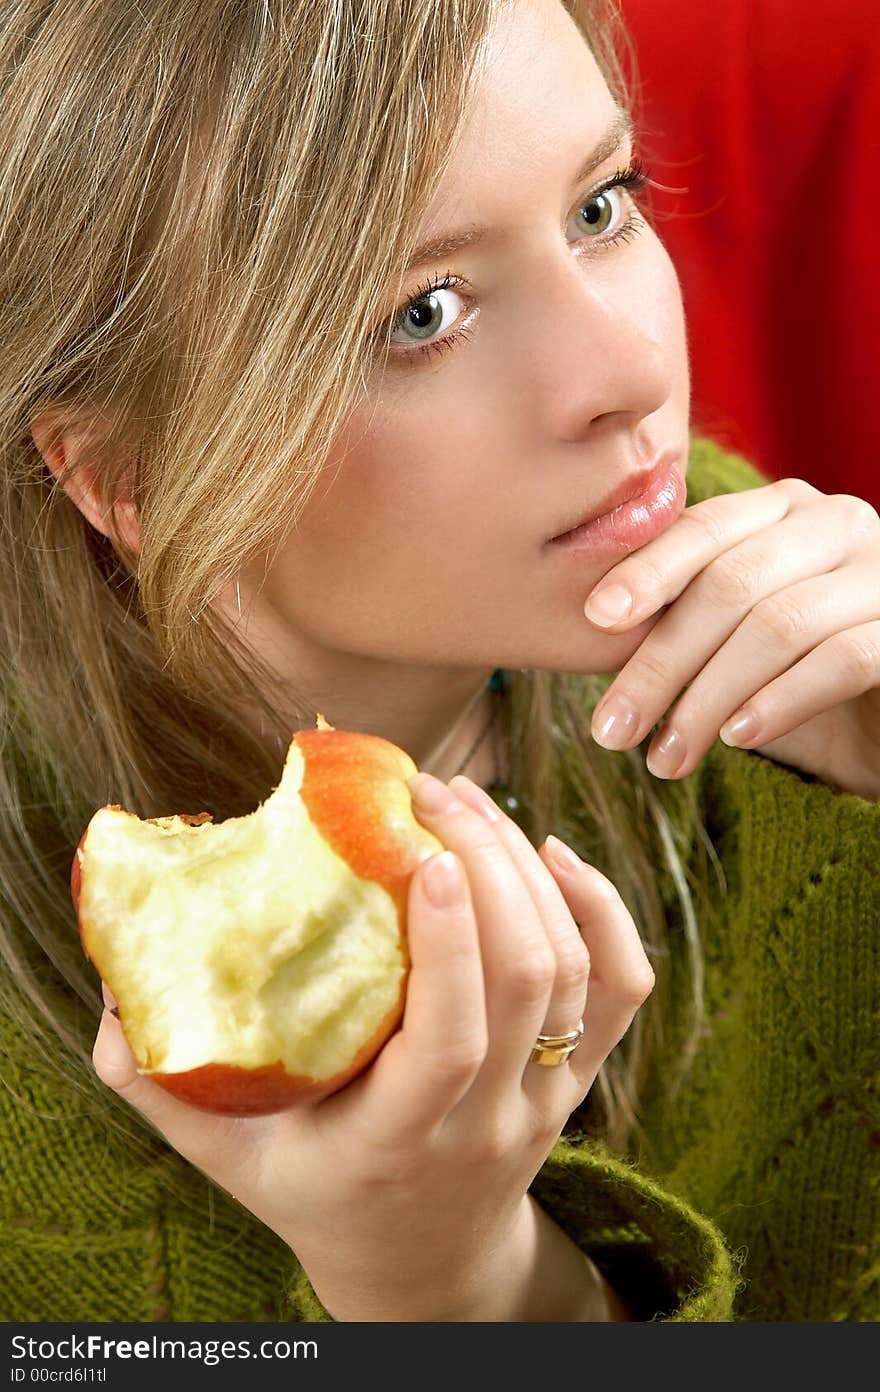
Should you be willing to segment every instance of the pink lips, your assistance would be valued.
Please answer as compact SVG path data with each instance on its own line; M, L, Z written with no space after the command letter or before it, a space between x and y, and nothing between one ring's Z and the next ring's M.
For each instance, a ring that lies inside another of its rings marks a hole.
M639 495L600 517L552 539L550 545L563 550L624 554L646 544L677 520L686 507L686 483L677 466L678 455L667 455L661 459Z

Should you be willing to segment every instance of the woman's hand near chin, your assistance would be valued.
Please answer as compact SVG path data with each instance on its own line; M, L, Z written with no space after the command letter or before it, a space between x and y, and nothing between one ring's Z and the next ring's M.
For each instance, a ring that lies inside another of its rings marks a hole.
M634 924L611 882L584 862L557 868L546 844L538 853L518 827L474 784L459 775L450 785L421 774L413 785L415 815L455 856L432 857L418 868L409 889L408 925L411 965L403 1023L367 1070L336 1094L271 1116L238 1119L209 1114L183 1103L138 1073L117 1019L105 1010L93 1052L97 1074L151 1121L181 1155L213 1179L291 1246L326 1309L338 1320L572 1320L628 1318L626 1310L593 1265L528 1195L529 1186L608 1055L622 1037L655 980ZM571 1032L583 1019L583 1037L567 1061L553 1068L528 1061L538 1035ZM418 785L438 801L430 809Z
M880 800L880 517L866 500L845 494L825 495L804 480L785 478L763 487L711 497L686 509L667 530L614 566L586 602L586 618L610 634L621 635L659 613L659 618L595 707L592 725L594 738L606 749L629 749L642 742L666 712L666 726L654 737L647 758L649 770L661 779L689 776L717 738L817 777L833 787L872 800ZM593 609L591 600L607 587L627 591L632 601L626 613L612 620Z

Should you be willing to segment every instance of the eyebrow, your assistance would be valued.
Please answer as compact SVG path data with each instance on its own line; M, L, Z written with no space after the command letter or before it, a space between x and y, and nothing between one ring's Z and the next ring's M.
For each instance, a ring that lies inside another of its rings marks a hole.
M629 113L618 106L616 116L574 176L572 186L576 186L592 175L599 166L611 157L625 140L631 141L634 136L634 125ZM460 232L441 235L422 242L416 248L408 264L409 269L429 261L438 260L465 247L481 243L491 235L492 229L485 226L471 225Z

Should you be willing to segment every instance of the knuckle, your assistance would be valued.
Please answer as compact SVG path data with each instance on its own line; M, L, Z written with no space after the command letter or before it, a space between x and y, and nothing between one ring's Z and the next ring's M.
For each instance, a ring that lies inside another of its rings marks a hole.
M629 975L625 984L623 993L626 1004L636 1008L644 1003L652 992L656 983L655 973L646 958L643 964Z
M834 496L846 504L849 514L849 526L856 536L876 540L880 527L880 514L867 500L857 495L840 494Z
M511 870L511 857L505 845L488 829L487 824L477 813L472 813L475 820L474 837L469 848L483 869L495 875Z
M665 566L652 559L648 554L638 559L638 577L633 576L632 586L635 590L650 593L662 592L668 583L668 577Z
M754 560L750 560L741 552L734 550L713 562L706 570L704 583L710 602L739 609L750 605L755 595L758 582Z
M645 677L649 678L658 687L665 686L670 677L672 665L669 655L662 651L658 651L655 644L649 639L643 644L636 657L632 660L631 667L637 669L637 685L641 685ZM635 706L638 710L638 700Z
M558 1140L572 1107L564 1102L560 1105L559 1099L548 1089L548 1102L544 1105L536 1104L531 1114L528 1129L527 1144L530 1149L539 1151L542 1156L546 1157Z
M567 934L559 951L557 959L556 981L562 984L582 985L588 981L590 969L590 955L586 944L579 934L571 937Z
M467 1080L476 1074L484 1063L488 1050L488 1038L485 1028L462 1036L457 1035L444 1044L442 1051L428 1056L426 1060L426 1069L434 1078L457 1082Z
M470 1157L473 1164L479 1169L485 1166L496 1166L506 1161L514 1150L519 1150L521 1143L520 1137L514 1136L510 1121L493 1115L483 1118L480 1134L475 1137L470 1150Z
M793 641L804 637L809 633L813 625L813 614L801 602L783 593L771 596L757 604L753 611L753 618L760 630L774 647L780 645L789 646Z
M776 481L771 487L774 487L786 495L791 502L810 502L820 495L820 491L806 480L798 477L786 477Z
M860 680L864 679L869 684L873 683L880 672L880 647L876 638L880 633L880 627L875 626L870 629L841 635L836 643L837 650L836 659L840 661L847 672Z
M678 525L685 524L695 529L701 540L707 538L713 546L723 545L727 537L727 526L716 499L707 499L683 512Z
M527 949L508 965L505 980L505 991L514 1006L525 1008L534 1007L543 1003L554 984L556 976L556 957L548 947Z

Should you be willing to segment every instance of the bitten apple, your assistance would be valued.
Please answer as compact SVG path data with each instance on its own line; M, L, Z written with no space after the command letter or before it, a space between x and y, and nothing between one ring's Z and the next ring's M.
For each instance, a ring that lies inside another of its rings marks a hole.
M418 770L410 755L380 736L336 730L319 715L316 729L293 735L279 784L254 813L214 824L209 813L141 819L114 804L95 811L76 850L71 871L71 889L84 951L116 998L120 1023L141 1072L197 1108L234 1115L262 1115L335 1092L365 1068L401 1022L409 964L406 924L409 882L419 863L444 848L415 818L407 782Z

